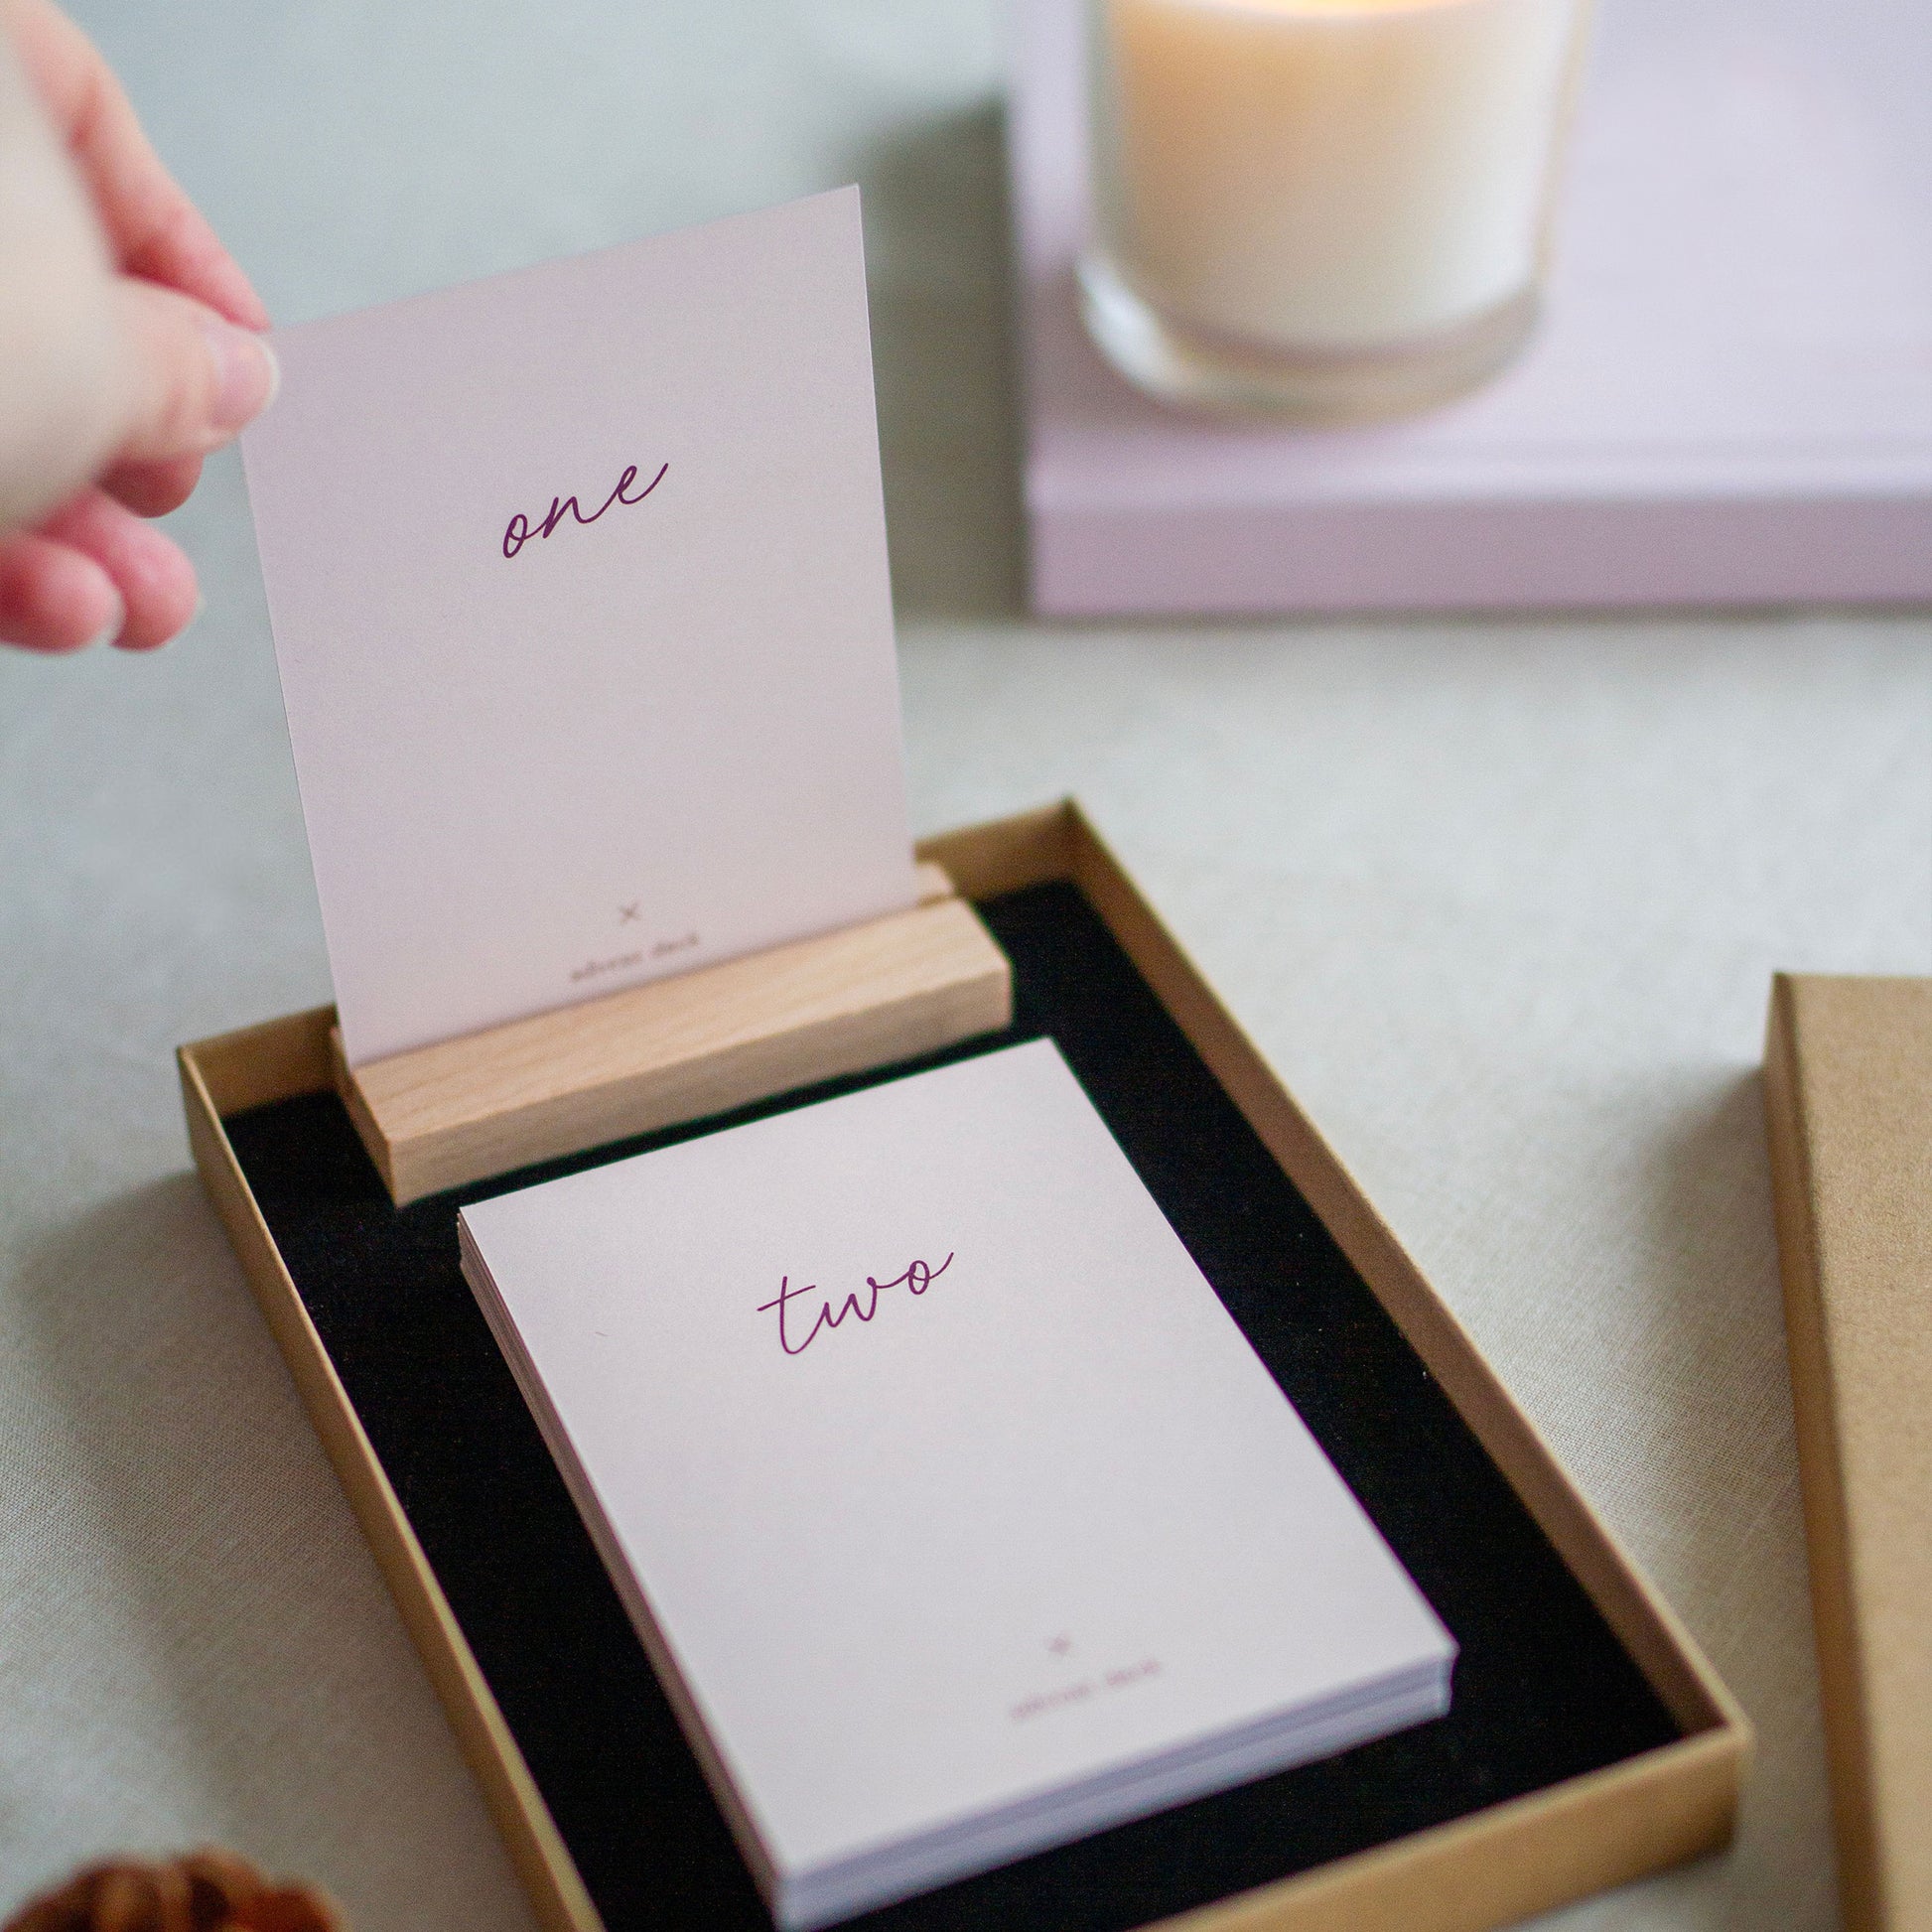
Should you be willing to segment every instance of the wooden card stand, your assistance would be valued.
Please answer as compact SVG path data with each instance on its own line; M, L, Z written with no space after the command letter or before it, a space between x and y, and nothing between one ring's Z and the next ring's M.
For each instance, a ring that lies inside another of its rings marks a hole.
M939 866L919 867L921 897L911 909L349 1068L338 1029L330 1036L336 1083L354 1126L397 1205L466 1182L922 1052L1010 1024L1013 976L1006 957Z

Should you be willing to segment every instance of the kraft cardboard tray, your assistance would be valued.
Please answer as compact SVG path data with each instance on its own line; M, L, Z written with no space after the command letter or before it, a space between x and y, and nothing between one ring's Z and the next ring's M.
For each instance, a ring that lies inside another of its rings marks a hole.
M961 1932L983 1927L1114 1932L1185 1917L1191 1932L1330 1932L1339 1927L1475 1932L1721 1847L1729 1837L1750 1745L1747 1722L1665 1605L1631 1567L1392 1236L1071 804L948 835L922 847L978 904L1017 971L1014 1028L931 1059L1050 1033L1228 1308L1461 1644L1448 1718L867 1915L865 1932ZM458 1272L454 1217L461 1201L722 1124L670 1129L394 1208L333 1090L327 1008L184 1047L179 1054L191 1142L199 1168L544 1923L553 1932L761 1928L769 1923L579 1519ZM907 1070L904 1064L740 1109L734 1121Z

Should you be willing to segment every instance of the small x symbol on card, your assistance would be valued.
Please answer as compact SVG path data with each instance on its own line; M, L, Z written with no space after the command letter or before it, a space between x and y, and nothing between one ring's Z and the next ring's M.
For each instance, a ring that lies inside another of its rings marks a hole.
M1056 1636L1047 1643L1046 1648L1057 1657L1064 1657L1069 1654L1073 1646L1071 1638L1063 1633Z
M640 912L641 901L636 901L619 905L620 923L627 923L638 919Z

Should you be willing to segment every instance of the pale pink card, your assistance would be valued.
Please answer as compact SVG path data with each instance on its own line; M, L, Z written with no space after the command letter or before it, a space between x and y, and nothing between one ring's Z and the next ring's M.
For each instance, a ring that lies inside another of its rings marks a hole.
M857 191L847 190L278 334L284 387L242 445L293 746L347 1056L354 1063L910 904L912 879Z
M1038 1039L465 1206L459 1221L465 1270L780 1926L806 1928L1442 1715L1457 1647L1242 1333L1050 1040Z

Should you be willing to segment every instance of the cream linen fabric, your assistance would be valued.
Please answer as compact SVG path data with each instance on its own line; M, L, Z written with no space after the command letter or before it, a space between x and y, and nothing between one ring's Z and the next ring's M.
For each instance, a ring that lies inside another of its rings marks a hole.
M1735 1852L1562 1914L1568 1931L1826 1928L1836 1917L1756 1067L1772 969L1932 971L1932 624L1907 617L1047 629L1020 618L992 0L707 0L703 6L234 0L92 0L78 9L123 73L163 149L288 322L842 182L865 184L915 812L932 829L1075 790L1752 1713L1762 1752ZM521 1932L530 1922L465 1768L188 1166L168 1053L176 1041L327 999L329 988L238 472L224 457L177 525L201 563L210 607L193 635L156 658L0 663L0 1909L92 1853L219 1839L335 1887L362 1932Z

